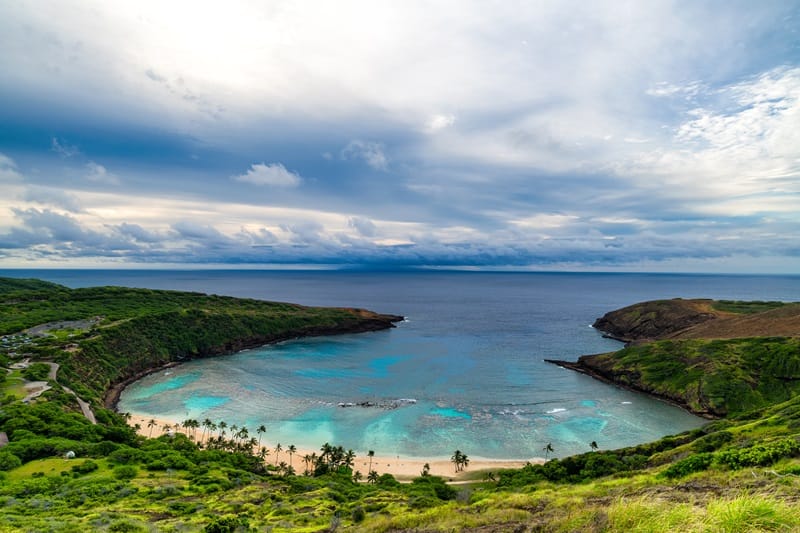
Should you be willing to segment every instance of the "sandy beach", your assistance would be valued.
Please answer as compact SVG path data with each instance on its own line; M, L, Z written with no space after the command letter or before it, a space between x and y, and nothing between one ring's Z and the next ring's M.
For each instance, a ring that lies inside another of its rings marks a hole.
M372 469L381 474L389 473L401 481L419 476L426 462L430 467L430 474L442 477L449 480L457 481L477 471L487 471L522 467L528 462L535 464L545 462L540 458L533 458L526 460L495 460L469 456L469 466L462 472L456 473L449 457L437 457L425 458L381 455L379 450L375 450L376 455L372 459ZM139 425L139 434L146 437L150 436L154 438L162 435L164 426L174 427L176 421L157 419L135 415L131 415L128 422L132 426ZM365 452L356 450L354 471L360 471L365 478L368 473L370 461ZM303 449L298 448L293 457L292 464L299 473L304 467L301 457L319 452L319 450ZM271 451L266 459L267 463L274 464L275 460L274 442L263 439L261 445ZM280 452L279 461L289 463L289 455L285 450ZM151 428L147 426L152 419L157 423ZM202 432L202 427L196 431L199 439ZM181 428L181 432L187 431ZM285 443L284 447L291 443ZM468 450L463 451L468 454Z

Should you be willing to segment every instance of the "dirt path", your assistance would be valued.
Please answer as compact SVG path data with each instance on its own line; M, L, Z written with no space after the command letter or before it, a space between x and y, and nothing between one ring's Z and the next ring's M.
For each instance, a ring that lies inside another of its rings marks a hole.
M94 412L88 402L83 401L73 390L61 384L61 388L68 394L75 396L81 411L88 421L93 424L97 424L97 420L94 415ZM25 384L25 388L32 391L22 401L28 402L40 396L44 392L52 388L47 383L47 381L34 381ZM60 367L58 363L50 363L42 361L45 364L50 366L50 370L47 374L47 380L57 383L58 370Z

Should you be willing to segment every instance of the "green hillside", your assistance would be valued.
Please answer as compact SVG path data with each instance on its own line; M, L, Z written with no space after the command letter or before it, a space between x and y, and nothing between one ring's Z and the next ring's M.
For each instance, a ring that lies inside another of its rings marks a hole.
M467 473L457 484L428 474L400 483L388 474L359 479L354 470L354 453L327 442L310 458L260 448L261 432L255 428L233 428L216 421L186 420L177 428L149 428L154 438L138 436L122 416L106 408L118 385L155 366L189 358L229 353L246 346L296 336L388 328L398 318L360 310L316 308L178 292L115 288L71 289L52 285L0 279L0 325L3 329L0 366L8 367L26 357L35 364L8 372L0 387L0 429L10 441L0 449L0 531L564 531L800 531L797 503L800 492L800 398L795 391L800 348L794 336L718 339L677 338L633 345L612 355L593 356L592 363L609 369L607 378L631 386L652 385L654 393L684 399L691 408L721 417L701 429L625 449L601 449L515 470ZM784 327L793 320L781 306L722 304L721 318L782 311L773 319ZM46 380L51 388L26 403L21 401L20 384L33 380ZM72 391L89 402L97 423L90 422ZM50 376L53 362L60 365L55 381ZM770 322L769 316L759 317L759 328Z

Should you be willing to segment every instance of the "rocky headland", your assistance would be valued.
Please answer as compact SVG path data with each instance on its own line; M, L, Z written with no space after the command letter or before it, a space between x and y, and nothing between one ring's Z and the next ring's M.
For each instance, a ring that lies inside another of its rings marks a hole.
M787 399L800 392L800 304L776 302L742 302L674 299L644 302L607 313L592 325L610 337L626 343L626 348L616 352L581 356L577 361L547 360L552 363L628 389L646 393L678 405L700 416L717 418L754 409L780 399Z

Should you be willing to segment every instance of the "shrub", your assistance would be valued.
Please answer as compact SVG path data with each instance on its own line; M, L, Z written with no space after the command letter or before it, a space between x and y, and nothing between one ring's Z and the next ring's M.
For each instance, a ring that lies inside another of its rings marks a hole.
M711 452L720 448L725 444L733 440L733 434L727 431L716 431L718 432L711 433L700 438L693 442L691 446L694 451L701 452Z
M207 533L233 533L237 531L247 531L249 527L249 522L245 517L226 516L213 519L210 523L205 526L204 531Z
M767 466L783 458L797 456L800 452L800 444L794 438L788 437L767 443L759 444L746 448L736 448L723 451L717 454L717 462L730 468L735 469L751 466Z
M70 468L72 472L78 475L84 475L92 472L98 469L99 467L95 462L91 460L87 460L81 464L75 465Z
M353 509L352 514L352 518L353 522L358 523L362 522L366 517L366 513L363 507L358 506Z
M19 457L9 452L5 451L0 451L0 471L5 471L13 469L21 466L22 462Z
M33 363L23 370L21 373L24 378L29 381L46 381L50 370L50 366L46 364L42 363Z
M122 465L114 469L113 473L114 477L120 480L127 480L132 479L136 477L138 473L138 468L132 465Z
M714 461L715 454L711 453L697 453L689 456L670 465L663 473L664 476L670 479L682 477L695 472L706 470Z

